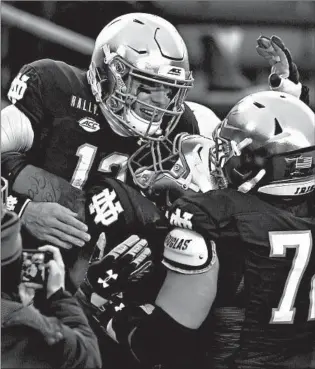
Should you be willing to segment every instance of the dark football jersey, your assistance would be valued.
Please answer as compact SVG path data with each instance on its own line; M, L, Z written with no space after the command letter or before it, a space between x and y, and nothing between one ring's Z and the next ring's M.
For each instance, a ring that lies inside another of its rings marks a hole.
M34 142L29 154L31 163L63 178L71 182L75 187L83 188L89 174L98 170L124 181L127 177L127 161L130 155L140 148L135 137L122 137L114 133L102 114L91 92L87 79L86 72L63 62L46 59L36 61L23 67L12 83L8 96L12 103L30 119L34 133ZM191 110L187 107L174 133L181 132L198 133L198 125Z
M301 369L314 368L315 364L315 252L314 246L315 230L315 218L299 218L289 212L275 207L261 200L256 196L241 193L230 189L225 189L178 199L169 211L169 219L173 225L191 228L202 234L205 238L215 240L220 264L217 298L212 310L213 325L207 339L203 331L204 337L212 347L209 356L212 368L297 368Z

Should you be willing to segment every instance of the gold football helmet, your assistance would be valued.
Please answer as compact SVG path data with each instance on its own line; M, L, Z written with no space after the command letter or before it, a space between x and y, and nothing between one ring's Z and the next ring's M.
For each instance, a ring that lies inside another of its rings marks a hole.
M309 107L298 99L288 94L271 91L265 91L252 94L244 98L234 106L223 121L219 124L214 132L213 137L215 144L211 154L212 174L216 176L221 188L230 185L242 192L247 192L254 190L264 194L278 196L289 197L307 194L315 190L315 115Z
M189 65L187 50L182 38L174 27L164 19L154 15L142 13L131 13L116 18L103 29L97 38L88 73L88 79L93 93L103 114L114 131L123 136L137 136L147 140L164 140L174 128L184 110L183 103L189 88L193 86L193 80ZM156 96L150 100L141 99L141 93ZM164 98L159 96L164 93Z

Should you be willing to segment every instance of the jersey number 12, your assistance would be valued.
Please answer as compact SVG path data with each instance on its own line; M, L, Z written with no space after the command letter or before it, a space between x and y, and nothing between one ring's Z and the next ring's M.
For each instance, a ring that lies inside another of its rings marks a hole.
M70 182L73 186L82 189L88 177L89 172L91 168L97 151L97 147L86 143L78 147L76 154L79 158L78 162ZM119 166L118 172L116 178L121 181L125 182L127 173L127 164L129 156L121 153L113 152L107 156L102 159L97 170L106 173L110 173L113 166Z

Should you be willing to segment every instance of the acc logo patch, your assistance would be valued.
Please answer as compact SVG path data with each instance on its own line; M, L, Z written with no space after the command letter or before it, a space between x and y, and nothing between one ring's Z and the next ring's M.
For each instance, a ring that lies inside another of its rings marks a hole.
M89 132L95 132L99 130L100 129L100 125L94 119L89 117L84 117L86 118L83 118L78 122L81 127L85 130Z

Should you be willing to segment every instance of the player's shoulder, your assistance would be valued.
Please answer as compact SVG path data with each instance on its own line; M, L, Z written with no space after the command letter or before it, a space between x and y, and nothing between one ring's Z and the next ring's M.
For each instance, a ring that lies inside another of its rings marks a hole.
M58 90L62 89L65 90L69 89L73 90L75 86L79 89L87 85L86 73L78 68L70 65L62 61L50 59L39 59L23 66L20 73L29 77L35 76L39 78L41 86L45 89L49 89L51 85L58 86Z
M275 206L263 200L254 194L245 194L234 189L211 190L210 192L183 197L174 202L167 214L171 224L196 229L218 230L226 227L240 230L239 227L251 228L259 233L266 231L279 229L283 230L296 229L294 230L314 229L315 224L314 219L297 217L290 212Z
M182 197L174 202L169 211L169 214L175 213L179 214L179 212L189 214L194 218L194 222L198 222L213 223L213 225L218 225L229 221L234 218L245 214L249 216L257 212L266 213L266 211L271 211L264 203L255 196L245 194L233 189L223 189L219 190L214 190L204 193L200 193Z

